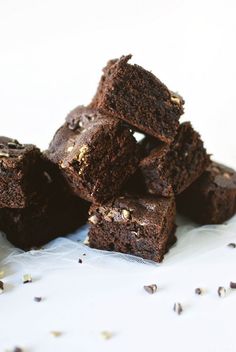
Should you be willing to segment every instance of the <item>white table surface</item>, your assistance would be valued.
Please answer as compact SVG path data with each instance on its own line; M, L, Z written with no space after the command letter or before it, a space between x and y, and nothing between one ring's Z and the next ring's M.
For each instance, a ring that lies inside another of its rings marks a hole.
M232 0L221 1L153 0L121 1L29 0L0 0L0 134L16 138L23 143L33 142L45 150L56 129L61 125L66 114L77 105L88 103L94 93L102 68L108 59L131 53L135 56L131 60L154 72L168 87L181 93L186 101L185 114L181 120L191 120L195 128L201 133L208 150L216 159L236 168L235 107L236 95L235 84L236 78L235 23L236 3ZM0 235L0 272L4 270L3 279L6 291L0 296L0 351L11 350L16 346L20 346L27 352L79 351L88 352L132 350L174 351L230 352L236 350L235 331L236 293L228 289L230 281L236 281L236 250L227 247L227 243L236 241L236 217L224 225L200 227L190 224L180 226L177 233L178 241L168 254L163 264L159 265L121 255L92 250L77 241L87 230L80 231L69 239L56 239L42 251L23 253L13 247ZM144 291L143 285L152 283L159 285L157 293L151 296ZM181 302L184 310L182 316L177 316L172 309L175 302ZM226 298L219 298L216 291L220 285L228 288ZM30 273L34 279L31 284L22 285L23 273ZM100 335L104 329L112 333L111 340L104 340ZM196 296L193 291L197 287L202 287L206 292L201 296ZM49 333L54 330L62 332L62 336L54 337ZM36 296L43 296L42 302L37 303L32 299ZM83 264L77 263L81 256Z

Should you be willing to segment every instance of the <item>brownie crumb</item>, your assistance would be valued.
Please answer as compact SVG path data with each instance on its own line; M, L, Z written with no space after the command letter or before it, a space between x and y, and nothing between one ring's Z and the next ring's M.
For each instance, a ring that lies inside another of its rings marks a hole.
M81 258L79 258L78 263L82 264L83 262Z
M156 284L152 284L150 285L145 285L144 288L145 291L150 294L154 294L157 290L157 286Z
M230 288L232 289L236 289L236 282L230 282Z
M195 294L200 295L202 295L203 291L201 288L196 288L195 290Z
M227 246L231 248L236 248L236 243L229 243Z
M179 315L182 314L183 310L182 305L179 303L175 303L173 308L174 312L175 312Z
M218 296L222 298L226 296L226 289L223 287L221 286L219 287L217 293L218 291Z
M41 302L42 301L42 297L34 297L34 301L37 302Z
M17 346L16 346L13 351L14 352L23 352L23 349Z

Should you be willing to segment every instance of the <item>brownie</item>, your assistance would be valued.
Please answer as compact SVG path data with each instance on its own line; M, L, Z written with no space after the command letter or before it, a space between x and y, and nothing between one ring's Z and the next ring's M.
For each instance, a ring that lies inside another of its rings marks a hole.
M220 224L232 217L236 212L236 173L234 170L216 162L212 162L212 163L198 180L193 183L190 187L177 197L177 205L179 212L189 217L200 224Z
M72 195L68 196L60 194L57 196L44 198L29 207L21 209L15 209L9 208L1 209L2 215L2 224L0 225L0 229L6 233L6 237L11 243L20 248L26 250L36 247L40 247L56 237L63 236L72 232L85 223L87 219L88 204L84 201Z
M126 186L140 193L140 189L144 193L146 192L152 194L165 196L176 195L182 192L202 174L209 164L210 160L207 154L200 136L193 128L189 122L185 122L180 125L178 132L173 142L169 145L162 143L155 139L147 135L141 143L144 155L146 155L140 162L138 171Z
M86 200L94 202L102 203L117 194L128 177L134 173L138 165L139 159L139 147L129 128L121 121L100 113L96 110L81 106L79 106L68 115L65 123L56 133L47 151L47 155L50 160L59 166L68 183L75 194Z
M125 195L108 202L104 205L99 205L93 204L90 209L89 214L89 221L91 225L89 233L89 243L92 248L114 251L135 255L147 259L159 262L163 260L164 255L172 244L176 241L175 232L175 201L173 197L168 198L154 197L149 195L141 197L135 196Z
M20 144L17 140L5 137L0 137L0 208L6 207L11 208L22 208L28 206L35 196L39 189L41 193L47 191L48 184L50 183L50 179L46 169L44 159L39 149L35 146L31 144Z
M170 143L176 134L179 124L178 120L183 113L183 108L184 100L177 94L172 92L156 77L150 72L137 65L131 65L128 62L132 55L123 56L119 59L109 61L103 71L103 75L100 81L96 94L91 103L91 107L97 108L101 111L111 116L120 118L136 128L165 142Z
M50 183L47 187L47 192L40 192L39 189L37 195L33 200L28 207L15 209L11 208L4 208L0 209L0 230L4 231L9 241L18 247L27 250L33 247L39 247L56 237L65 235L72 232L87 221L88 215L89 203L72 194L64 178L56 166L52 163L43 154L44 164L47 170L48 179L50 179Z

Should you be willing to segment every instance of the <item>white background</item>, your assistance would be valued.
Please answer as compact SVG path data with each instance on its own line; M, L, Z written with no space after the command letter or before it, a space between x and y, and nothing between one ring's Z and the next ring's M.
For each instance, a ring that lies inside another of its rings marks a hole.
M109 59L132 53L132 62L140 64L157 75L169 88L180 93L186 100L184 120L191 120L194 126L201 134L208 150L218 160L236 167L236 130L235 113L236 91L235 87L236 75L236 2L232 0L213 1L155 0L121 1L27 0L0 0L0 134L16 138L23 143L32 142L45 149L67 113L77 105L88 103L95 92L102 68ZM236 262L235 257L224 248L228 240L235 238L235 232L226 226L223 235L216 229L206 230L203 236L194 234L179 239L179 243L161 267L149 266L120 261L98 260L99 254L91 252L91 261L81 269L58 267L47 257L46 263L55 267L52 271L41 269L45 258L36 262L31 258L29 267L22 260L22 254L17 259L17 265L7 264L6 291L0 298L0 350L20 344L28 351L117 351L126 350L179 351L235 351L235 315L236 295L232 293L220 303L215 291L220 284L227 285L233 274ZM160 275L164 287L159 296L147 297L142 290L142 284L158 281ZM21 286L21 274L30 269L38 275L38 281L27 292ZM185 300L187 313L177 319L172 313L172 306L175 300ZM208 293L202 306L192 294L195 286L202 284L208 288ZM100 341L99 332L105 329L115 330L115 337L109 341ZM30 301L33 295L38 295L38 290L49 297L37 307ZM55 341L48 337L50 329L64 330L64 335ZM3 258L12 251L8 246L2 252ZM66 262L72 260L70 253L65 253ZM184 263L194 253L194 261ZM56 247L54 254L64 252ZM75 246L76 254L82 249Z

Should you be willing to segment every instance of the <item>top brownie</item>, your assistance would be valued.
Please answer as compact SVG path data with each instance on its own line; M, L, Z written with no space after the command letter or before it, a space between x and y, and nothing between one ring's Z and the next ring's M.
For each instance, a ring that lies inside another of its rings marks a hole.
M44 160L42 155L39 149L33 145L29 144L20 144L17 140L5 137L0 137L0 208L22 208L28 206L29 204L35 196L39 189L41 193L45 190L46 186L50 181L50 177L45 169Z
M127 122L139 130L155 137L169 144L173 140L178 128L179 124L178 120L183 113L183 107L184 101L180 96L172 92L156 77L150 72L137 65L127 64L132 55L123 56L119 59L109 61L103 71L104 73L100 81L97 92L90 106L95 107L104 112L112 116L117 117Z
M66 123L57 131L51 143L47 152L48 158L59 166L74 193L84 199L89 201L101 203L116 195L129 176L135 172L139 161L139 149L135 139L130 130L122 121L100 113L96 110L81 106L79 106L68 115L66 119Z
M148 193L165 196L176 195L182 192L201 175L210 163L210 159L205 149L199 133L194 130L190 122L185 122L180 125L177 134L173 142L169 145L161 143L153 138L146 136L141 143L146 157L140 162L139 167L140 172Z

